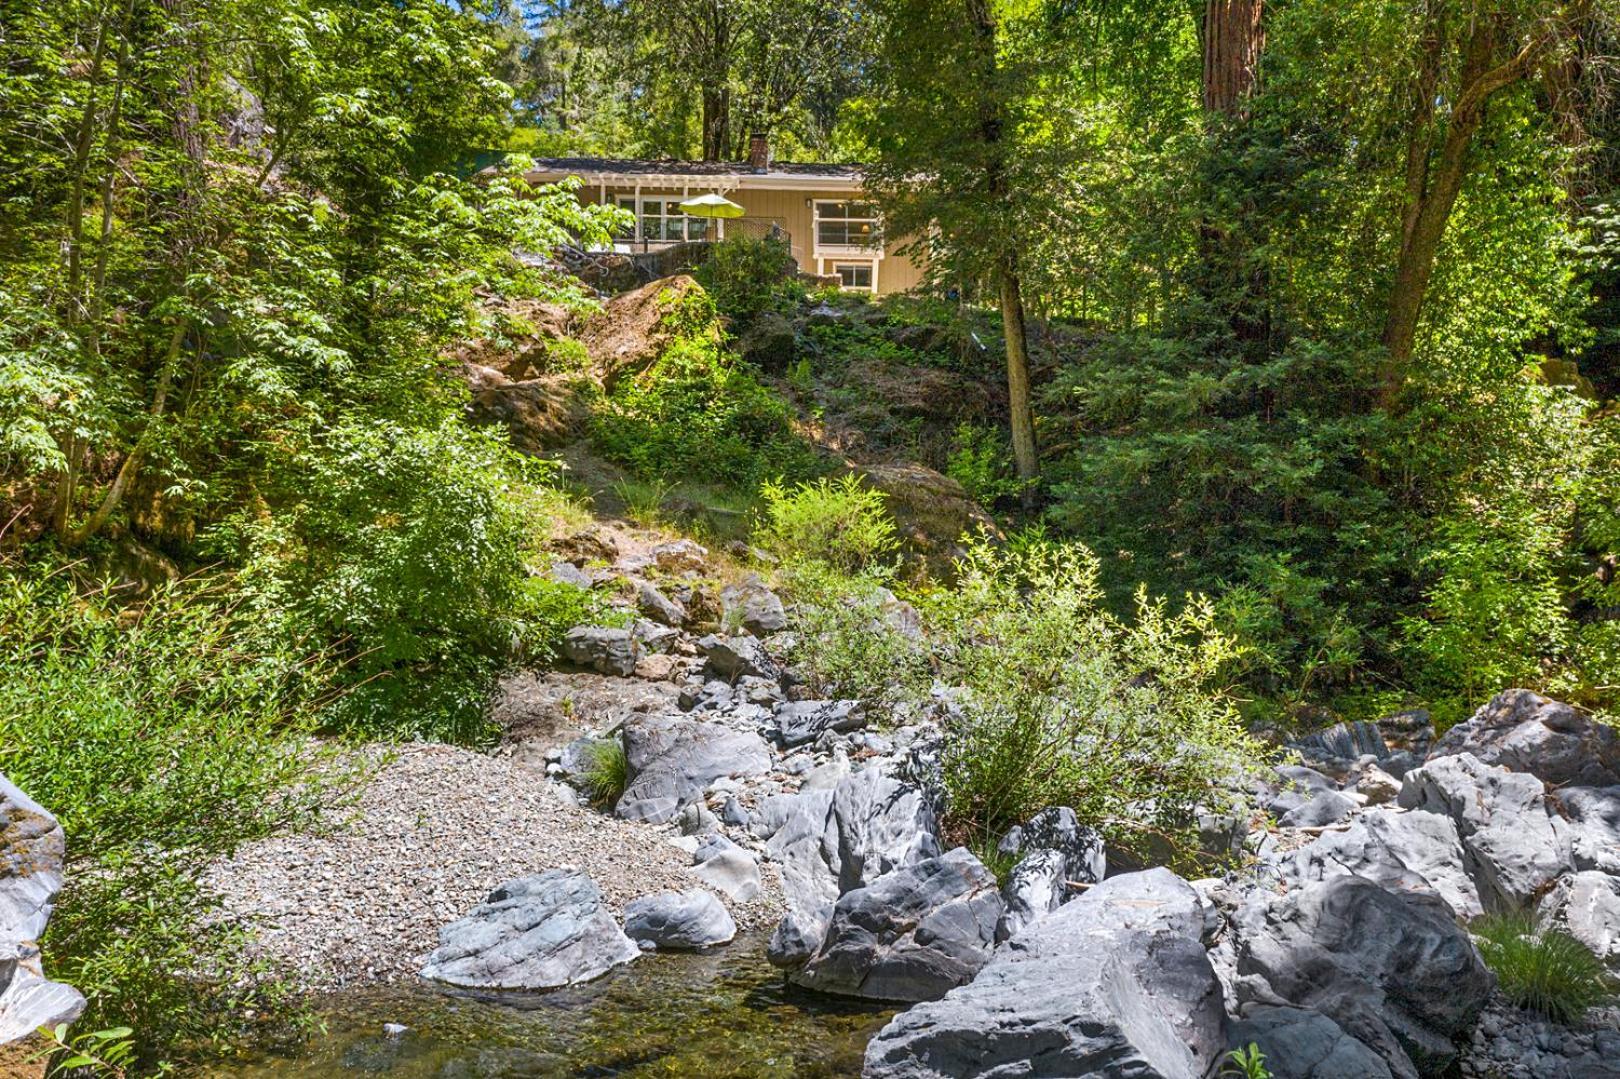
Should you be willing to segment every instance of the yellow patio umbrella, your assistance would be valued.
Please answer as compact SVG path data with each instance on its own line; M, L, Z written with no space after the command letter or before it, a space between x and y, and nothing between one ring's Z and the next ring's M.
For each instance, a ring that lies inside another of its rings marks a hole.
M746 212L744 208L717 193L710 193L682 200L678 205L686 215L708 219L733 219L742 217ZM706 237L712 241L712 230L705 229Z

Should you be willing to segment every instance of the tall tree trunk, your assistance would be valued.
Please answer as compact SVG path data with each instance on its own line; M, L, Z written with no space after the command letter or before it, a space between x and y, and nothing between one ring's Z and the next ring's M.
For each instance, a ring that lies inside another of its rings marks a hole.
M1202 27L1203 49L1203 106L1210 113L1232 115L1241 111L1254 89L1258 62L1264 45L1263 18L1264 0L1206 0Z
M730 152L730 91L722 86L709 86L702 90L702 160L707 161L723 161Z
M1501 46L1499 23L1490 19L1475 19L1463 52L1458 88L1438 151L1434 149L1437 122L1434 108L1443 61L1445 29L1439 4L1431 8L1408 136L1400 245L1382 338L1385 352L1379 375L1379 406L1387 411L1396 408L1406 380L1424 305L1442 239L1467 174L1470 147L1485 118L1487 105L1492 95L1530 76L1548 40L1541 30L1506 60L1496 59Z
M1009 415L1018 478L1025 481L1023 499L1027 508L1034 503L1034 486L1039 470L1031 404L1026 324L1015 239L1003 233L1000 241L1008 245L994 267L999 290L1008 373ZM1005 112L1001 101L995 96L998 79L998 28L989 0L966 0L966 11L976 39L983 78L979 122L979 137L985 146L985 182L990 207L1000 207L1008 197L1005 161Z
M1015 259L1010 257L1000 276L1000 303L1003 322L1009 397L1009 409L1015 465L1020 480L1033 481L1038 477L1038 462L1030 397L1030 379L1027 346L1027 337L1020 279ZM1027 504L1032 491L1026 485L1025 498Z

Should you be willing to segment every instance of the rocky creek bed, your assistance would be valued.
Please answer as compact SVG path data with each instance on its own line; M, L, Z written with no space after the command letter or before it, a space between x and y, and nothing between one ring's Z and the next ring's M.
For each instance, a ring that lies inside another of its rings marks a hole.
M1509 689L1438 740L1421 711L1326 729L1293 744L1290 762L1243 780L1254 815L1201 820L1204 844L1242 864L1225 876L1187 881L1160 867L1127 872L1070 809L1050 808L1001 838L999 854L1014 868L1000 881L971 852L942 844L934 748L952 703L944 695L933 714L880 714L859 700L815 699L787 664L788 612L760 579L738 576L722 589L705 580L707 551L688 541L642 547L611 562L597 552L557 565L559 578L614 589L624 624L575 627L564 644L575 670L513 677L495 710L508 737L493 755L426 745L399 747L379 768L348 823L327 835L254 844L215 871L232 913L257 930L265 958L313 990L329 1031L290 1052L236 1064L222 1075L862 1075L869 1079L1112 1076L1206 1079L1231 1047L1259 1044L1275 1079L1620 1079L1620 1011L1598 1007L1577 1025L1553 1024L1511 1005L1498 991L1467 926L1485 912L1532 911L1620 965L1620 733L1555 700ZM600 746L622 750L628 783L608 811L587 807L576 788ZM32 830L60 846L60 835L13 794ZM903 603L883 614L907 625Z

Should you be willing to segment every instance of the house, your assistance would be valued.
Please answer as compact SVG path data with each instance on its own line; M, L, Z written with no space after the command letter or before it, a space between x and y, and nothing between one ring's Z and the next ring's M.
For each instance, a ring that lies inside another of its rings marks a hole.
M921 267L884 237L875 207L864 198L861 169L856 165L772 162L766 136L753 135L747 162L713 162L595 158L540 159L526 177L533 183L549 183L576 176L583 182L578 197L589 202L615 204L636 214L634 227L615 240L618 251L642 251L687 241L718 239L737 234L784 236L801 270L838 279L846 290L886 294L913 289L923 282ZM744 207L745 217L719 221L685 215L678 206L682 199L715 192Z

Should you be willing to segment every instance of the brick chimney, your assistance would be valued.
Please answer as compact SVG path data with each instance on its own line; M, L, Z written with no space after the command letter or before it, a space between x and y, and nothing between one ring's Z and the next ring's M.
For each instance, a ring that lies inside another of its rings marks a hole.
M755 132L750 135L748 158L748 164L751 170L756 173L766 173L770 160L770 153L768 135L762 132Z

